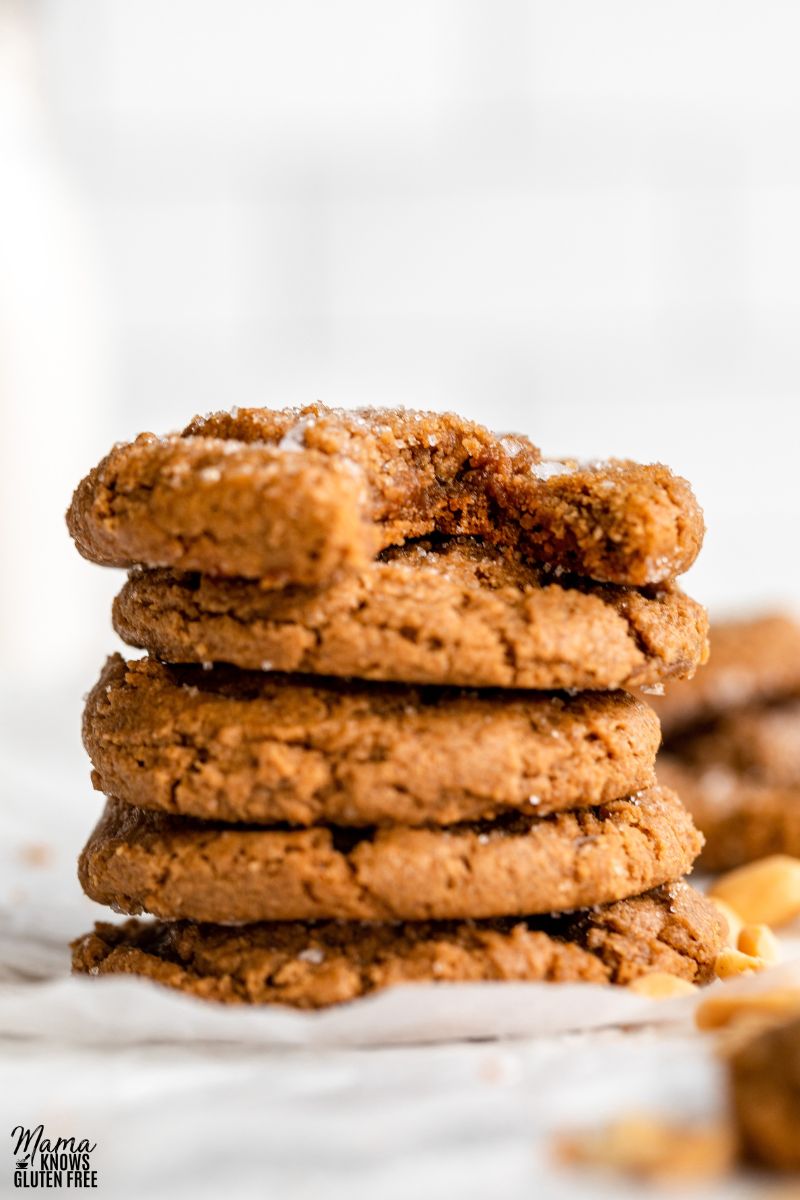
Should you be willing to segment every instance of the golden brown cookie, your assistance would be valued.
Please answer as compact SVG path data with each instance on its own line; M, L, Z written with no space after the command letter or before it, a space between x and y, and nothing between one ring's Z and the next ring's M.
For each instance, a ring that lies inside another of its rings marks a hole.
M742 1148L749 1158L760 1165L786 1171L800 1171L800 1021L794 1021L760 1033L735 1052L729 1064L734 1116Z
M711 723L670 740L670 752L694 767L719 766L745 777L746 781L763 783L778 787L800 787L800 700L789 700L758 707L735 710Z
M711 653L707 666L690 681L670 683L663 697L654 697L653 705L659 715L666 740L695 725L708 722L732 709L800 694L800 625L788 616L777 614L748 619L713 623L711 634Z
M95 768L95 787L139 807L232 822L358 825L443 824L494 817L513 810L539 814L597 804L652 786L660 732L653 710L624 692L569 695L453 691L290 677L223 667L169 666L148 658L127 663L118 654L109 659L86 703L83 740Z
M722 923L715 906L682 882L640 896L583 913L509 921L391 925L271 923L238 928L132 920L120 925L101 924L73 944L73 970L90 975L125 974L146 977L200 998L227 1003L278 1003L309 1009L345 1002L393 985L424 982L531 981L626 983L652 971L665 971L700 984L712 978L714 960L724 941Z
M252 582L165 571L133 572L114 604L114 626L124 640L170 662L224 661L245 668L430 684L541 689L608 689L655 684L664 678L691 674L707 653L706 611L673 585L643 591L559 578L523 563L518 556L468 539L414 543L388 552L361 571L319 589L264 590Z
M521 816L441 828L390 827L376 830L336 828L284 829L223 826L141 810L110 799L81 856L78 870L84 890L92 899L126 913L150 912L165 919L188 919L226 924L271 920L416 920L478 918L560 911L627 898L686 874L703 845L686 810L671 792L655 788L633 798L541 818Z
M726 766L712 763L705 766L693 764L663 751L658 758L657 771L660 782L677 791L706 840L699 864L711 871L722 871L774 854L786 854L800 857L800 785L793 787L761 782Z
M776 853L800 855L800 701L790 700L736 711L670 740L669 749L659 756L659 776L667 785L676 787L707 839L701 862L711 869L726 869Z
M68 513L68 524L79 551L90 560L117 566L142 564L269 581L273 585L323 583L338 571L362 569L380 548L432 533L476 535L518 547L529 560L600 580L637 585L662 582L688 569L699 551L704 531L702 513L687 483L661 465L541 463L538 450L524 437L499 437L454 415L371 409L346 412L313 405L301 410L249 409L196 418L180 436L141 435L133 443L116 446L78 487Z

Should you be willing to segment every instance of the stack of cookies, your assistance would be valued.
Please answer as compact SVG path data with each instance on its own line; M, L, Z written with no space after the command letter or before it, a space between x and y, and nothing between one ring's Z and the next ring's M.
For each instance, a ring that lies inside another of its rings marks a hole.
M711 870L724 870L776 853L800 856L800 627L790 617L775 614L713 624L713 653L709 663L692 681L679 683L656 703L663 724L665 747L658 764L659 778L678 789L707 840L701 862Z
M545 461L524 437L500 437L455 416L396 411L338 412L317 405L300 411L248 410L196 418L180 436L142 436L113 450L76 490L67 523L85 557L131 571L114 607L114 628L149 658L109 660L85 707L84 740L107 806L80 859L80 879L88 896L125 914L152 913L158 920L99 925L73 946L77 972L137 974L218 1001L325 1006L403 981L582 980L625 983L656 970L700 982L710 977L724 934L716 909L682 882L703 842L676 795L654 783L659 727L653 710L625 690L691 675L706 655L706 615L673 582L699 552L703 517L687 484L660 466Z

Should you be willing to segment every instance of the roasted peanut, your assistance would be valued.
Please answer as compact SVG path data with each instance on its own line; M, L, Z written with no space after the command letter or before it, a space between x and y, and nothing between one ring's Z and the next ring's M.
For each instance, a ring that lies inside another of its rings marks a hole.
M560 1136L556 1143L556 1152L560 1162L573 1165L610 1168L641 1178L705 1178L717 1176L729 1169L733 1156L733 1140L730 1129L725 1125L716 1125L700 1128L686 1125L676 1126L651 1117L633 1116L620 1119L603 1130Z
M736 949L727 947L718 954L714 964L717 977L721 979L726 979L747 973L754 973L764 970L768 964L762 960L751 956Z
M738 950L747 955L758 958L768 963L776 963L781 955L778 940L770 928L764 924L748 924L743 926L739 935L737 946Z
M730 905L745 923L784 924L800 914L800 859L782 855L775 855L740 867L720 877L709 891L712 898L719 899Z
M695 985L685 979L667 972L654 972L634 980L629 986L629 989L637 994L655 999L671 998L676 996L690 994L696 990Z
M696 1023L700 1029L707 1030L722 1028L741 1020L750 1020L754 1018L779 1021L800 1015L800 987L775 988L758 991L737 991L733 986L730 991L726 988L710 995L696 1009Z

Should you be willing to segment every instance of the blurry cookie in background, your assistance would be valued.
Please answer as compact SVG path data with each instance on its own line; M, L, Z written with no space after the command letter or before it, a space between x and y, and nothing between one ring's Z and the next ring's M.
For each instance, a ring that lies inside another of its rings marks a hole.
M710 661L693 680L674 683L665 696L650 699L662 721L664 744L658 760L659 780L677 789L707 839L700 863L712 870L723 870L775 853L800 855L800 625L790 617L776 614L712 624Z
M711 654L706 665L693 679L670 684L664 696L652 698L651 702L660 717L665 744L680 733L707 725L715 719L742 708L792 697L800 698L800 624L789 615L775 613L728 621L713 621Z
M730 1073L734 1117L742 1152L749 1159L762 1166L793 1171L800 1171L800 1019L766 1030L746 1042L731 1058Z

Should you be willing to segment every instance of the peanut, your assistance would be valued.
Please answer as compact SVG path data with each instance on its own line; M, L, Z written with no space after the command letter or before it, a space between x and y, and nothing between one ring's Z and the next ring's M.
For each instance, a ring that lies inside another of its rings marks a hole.
M634 980L629 986L629 990L641 995L655 999L662 999L693 993L696 989L695 985L685 979L667 972L654 972Z
M758 972L764 970L768 964L759 958L751 956L737 949L726 947L717 956L714 966L717 977L721 979L726 979L746 973Z
M702 1127L668 1124L658 1119L645 1116L622 1117L604 1130L562 1136L557 1139L556 1152L560 1162L571 1165L608 1167L641 1178L673 1178L696 1179L718 1176L730 1168L733 1155L733 1141L729 1127L722 1125Z
M745 923L784 924L800 914L800 859L782 855L775 855L742 866L720 877L709 891L712 898L719 899L730 905Z
M743 926L738 938L738 950L747 955L758 958L768 963L776 963L781 955L778 940L768 925L760 924L748 924Z
M696 1009L696 1024L702 1031L726 1027L738 1021L759 1018L778 1021L787 1020L795 1016L800 1016L800 987L788 987L759 991L723 990L707 997Z

